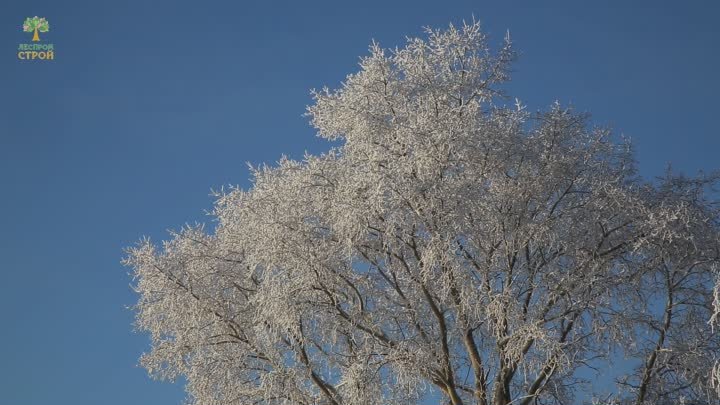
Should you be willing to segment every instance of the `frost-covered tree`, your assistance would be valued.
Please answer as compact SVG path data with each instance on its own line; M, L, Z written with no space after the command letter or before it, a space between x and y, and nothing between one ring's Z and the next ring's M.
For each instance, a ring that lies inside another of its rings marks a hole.
M320 135L341 145L325 154L254 169L253 187L219 193L213 214L218 222L212 231L188 225L159 248L146 240L130 250L125 262L134 269L138 294L137 327L151 334L153 349L140 360L154 377L186 379L190 402L197 404L324 404L341 405L420 404L428 394L448 404L567 404L593 401L608 404L718 404L712 370L720 354L720 340L711 322L720 294L713 291L720 257L720 212L711 199L715 175L690 178L672 174L651 183L636 176L630 146L605 129L589 126L587 118L555 103L546 112L530 113L518 102L509 106L502 90L514 54L508 36L498 50L492 51L477 23L441 31L428 30L426 39L410 39L404 48L388 51L373 43L358 72L347 77L340 89L317 91L307 114ZM614 369L615 385L593 386L594 372Z

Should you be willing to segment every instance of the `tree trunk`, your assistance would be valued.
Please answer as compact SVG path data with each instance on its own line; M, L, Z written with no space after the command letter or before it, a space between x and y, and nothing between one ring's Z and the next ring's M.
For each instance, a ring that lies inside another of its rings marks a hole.
M38 28L35 28L34 30L34 34L32 40L32 41L37 42L35 41L40 41L39 37Z
M450 399L452 405L463 405L463 401L462 400L457 393L457 391L453 388L449 388L448 391L448 395Z
M510 392L510 387L508 374L507 370L503 369L499 373L498 377L496 378L493 395L492 405L507 405L511 403Z

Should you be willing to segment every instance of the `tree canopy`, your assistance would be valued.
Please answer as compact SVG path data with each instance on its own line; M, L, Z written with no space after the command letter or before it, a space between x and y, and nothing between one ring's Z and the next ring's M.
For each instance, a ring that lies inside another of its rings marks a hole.
M23 24L23 32L34 32L33 41L39 41L38 32L49 32L49 25L48 21L44 18L40 18L36 16L31 18L27 17Z
M441 30L428 30L426 37L409 39L405 47L389 51L373 43L358 72L349 76L339 89L316 91L307 115L321 137L341 142L327 153L253 169L253 187L219 192L213 214L217 222L211 231L200 225L184 227L159 247L147 240L128 250L125 262L134 269L137 293L137 328L150 333L153 347L140 362L157 378L186 378L190 402L198 404L418 404L433 392L449 404L563 404L595 401L608 404L718 404L712 370L720 354L720 340L711 322L720 297L714 289L720 255L720 216L711 191L717 175L685 176L671 173L651 183L637 176L631 146L605 128L592 126L587 116L555 103L546 111L532 113L502 91L515 53L509 37L494 51L477 23ZM594 373L615 368L613 384L593 385Z

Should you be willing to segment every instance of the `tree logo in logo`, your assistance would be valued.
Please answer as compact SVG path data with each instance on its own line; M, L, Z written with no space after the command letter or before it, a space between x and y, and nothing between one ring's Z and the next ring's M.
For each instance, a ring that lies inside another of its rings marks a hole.
M34 32L33 39L31 40L35 42L40 41L39 32L43 32L44 33L49 31L49 26L48 21L44 18L40 18L36 16L32 18L28 17L23 24L23 32Z

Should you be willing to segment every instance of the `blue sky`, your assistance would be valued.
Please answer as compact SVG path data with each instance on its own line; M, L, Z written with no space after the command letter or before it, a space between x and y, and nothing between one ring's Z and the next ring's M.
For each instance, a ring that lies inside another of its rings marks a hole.
M145 235L160 241L168 228L210 219L202 213L211 206L210 189L230 184L249 185L246 163L274 162L284 153L294 157L327 149L302 116L312 88L336 87L347 74L355 71L372 38L389 47L403 44L405 36L421 35L422 26L442 27L477 17L497 43L508 28L520 53L510 91L533 109L543 108L556 100L593 114L593 123L610 126L633 139L642 175L659 175L667 163L686 173L720 168L717 122L720 89L717 16L720 7L717 2L616 1L612 2L550 1L289 1L285 2L197 1L3 1L0 7L0 248L3 291L0 295L0 388L3 403L23 405L78 405L179 404L184 396L181 386L154 382L136 364L149 339L132 331L133 312L125 308L135 302L127 270L120 265L122 249ZM18 43L29 43L31 36L20 31L24 18L37 15L48 19L51 30L40 38L55 45L55 61L19 61L16 54Z

